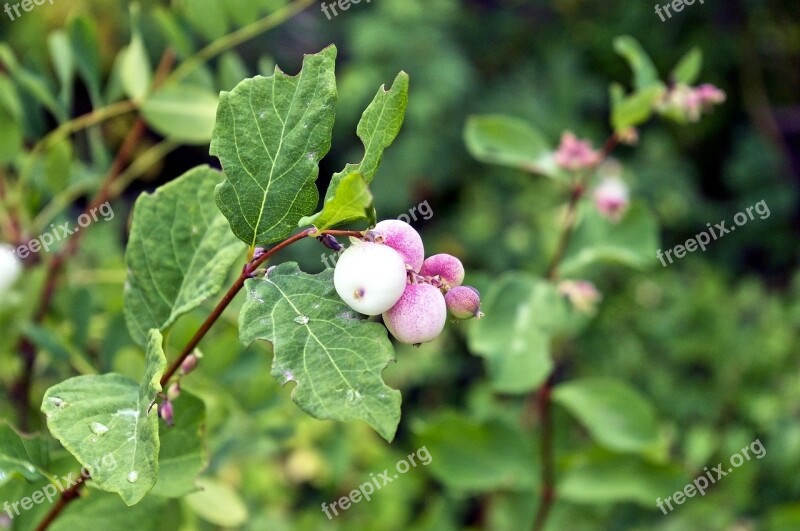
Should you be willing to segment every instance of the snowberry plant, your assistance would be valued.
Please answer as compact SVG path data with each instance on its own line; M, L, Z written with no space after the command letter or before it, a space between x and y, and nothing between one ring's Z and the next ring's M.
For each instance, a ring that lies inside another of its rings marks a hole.
M680 123L694 122L726 98L724 92L709 84L694 86L703 60L699 49L688 52L663 82L650 58L633 38L624 36L614 40L615 50L628 61L634 75L632 92L615 83L610 86L610 137L601 145L567 130L554 145L533 125L516 118L496 115L474 116L466 123L465 140L472 155L484 162L513 168L550 179L563 200L544 212L531 212L543 237L536 247L545 258L541 271L510 271L494 279L483 300L487 318L472 324L467 337L471 351L484 358L490 384L495 393L522 397L522 424L501 435L499 430L488 430L487 448L501 448L509 437L526 442L525 428L537 430L539 479L531 494L539 499L537 511L529 515L534 530L544 529L555 499L576 503L639 502L649 507L659 492L672 490L675 473L667 467L669 442L664 440L652 404L627 382L605 378L568 379L576 363L568 359L575 350L570 342L600 310L602 295L592 281L603 264L643 269L654 264L657 247L657 223L645 203L631 194L631 173L609 155L620 145L634 146L638 140L638 127L655 115ZM552 403L561 407L587 430L596 446L556 456ZM477 309L477 295L455 288L446 295L455 315L468 316ZM634 493L623 487L607 497L606 470L625 470L625 484L642 486ZM447 421L446 430L455 440L478 429L472 420ZM522 478L511 484L498 473L495 484L488 478L481 489L532 489ZM482 465L487 469L502 470L506 462L493 451ZM434 436L445 426L430 423L419 437ZM431 450L448 456L445 445ZM453 482L453 475L441 474L442 481ZM533 453L535 447L524 442L522 446Z
M202 463L189 458L192 466L174 466L175 460L196 446L164 433L165 424L188 435L197 432L197 398L180 388L180 380L202 365L198 344L241 289L247 293L239 318L241 342L269 341L275 350L271 374L282 383L296 382L292 397L299 407L317 419L362 420L391 442L400 420L400 392L385 385L381 373L395 355L387 330L399 341L416 345L436 339L446 324L448 306L456 319L480 316L478 291L461 286L465 271L459 259L448 255L425 256L422 239L412 227L395 219L377 223L370 186L385 150L395 139L403 122L408 98L408 76L401 71L388 90L381 87L363 114L357 132L365 147L363 158L333 175L321 209L317 213L319 162L330 148L337 94L334 66L337 48L332 46L305 57L300 73L290 77L277 68L273 76L248 78L221 96L209 150L221 162L222 172L207 166L197 167L135 202L125 259L127 270L123 309L130 334L146 352L146 371L139 382L114 374L76 376L46 391L42 406L50 432L90 471L92 481L100 489L119 494L129 506L140 502L154 487L161 495L177 497L191 490ZM164 334L183 316L219 292L235 266L242 271L189 343L179 352L165 352ZM342 252L335 269L309 275L292 262L266 266L279 250L302 240L315 241ZM110 452L115 458L115 468L91 466ZM364 227L360 230L336 230L343 224ZM349 238L350 246L345 250L336 238ZM383 315L383 324L371 317Z

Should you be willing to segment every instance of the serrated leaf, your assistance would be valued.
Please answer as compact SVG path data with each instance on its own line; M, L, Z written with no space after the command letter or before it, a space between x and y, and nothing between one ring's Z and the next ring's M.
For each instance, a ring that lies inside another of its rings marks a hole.
M161 89L146 97L141 107L142 115L149 125L158 132L169 138L186 143L204 144L210 141L215 122L218 103L218 96L201 88L190 85L171 85Z
M614 223L602 217L592 205L584 205L581 216L559 270L565 276L577 276L586 271L589 267L598 262L606 262L620 264L635 268L642 269L658 263L656 252L658 245L658 224L650 211L642 204L633 203L630 209L618 223Z
M160 380L166 366L161 333L152 329L147 338L145 375L139 383L115 373L96 375L75 377L51 387L45 394L41 408L46 417L49 430L78 461L91 472L93 480L99 489L119 494L128 506L134 505L149 492L157 480L159 444L157 407L150 407L161 390ZM115 466L101 466L112 460Z
M38 435L28 436L17 433L7 422L3 421L0 425L0 485L4 484L13 476L18 475L29 481L33 481L47 477L45 470L48 463L48 453L47 444L44 438Z
M326 203L332 199L337 190L338 184L344 177L356 172L362 175L367 184L371 183L377 171L383 156L384 150L391 145L399 133L403 123L407 106L409 81L408 75L401 71L396 77L389 91L385 90L385 86L381 86L372 101L364 111L357 127L357 134L366 149L362 161L356 164L347 163L343 170L333 175L325 199Z
M671 80L675 83L683 83L691 86L697 79L702 69L703 57L702 50L696 47L691 50L680 60L671 73Z
M449 412L429 421L418 422L413 429L418 446L425 446L431 457L429 467L432 474L450 489L480 492L534 487L537 483L535 464L536 456L530 441L519 429L495 419L479 422Z
M324 230L339 225L364 219L374 219L373 197L366 181L360 173L351 173L339 181L336 191L332 197L326 201L322 210L313 216L301 218L298 224L301 227L312 225L319 230Z
M641 46L638 41L629 36L619 36L614 40L613 45L616 52L626 59L634 75L634 86L637 91L645 89L657 83L660 83L658 73L651 59Z
M140 9L138 4L134 3L130 5L131 29L131 43L121 53L121 68L120 73L122 86L127 96L134 100L142 100L150 89L152 77L151 67L140 28L139 23L139 15Z
M472 352L485 358L492 387L496 392L511 393L527 393L541 385L551 372L553 365L550 355L550 336L565 326L567 310L563 300L552 285L529 275L518 273L509 273L498 279L485 296L482 306L486 316L471 323L468 335L469 346Z
M128 271L125 293L125 316L131 335L141 345L149 329L154 328L164 330L175 322L177 318L199 306L204 301L220 291L234 263L242 252L242 246L230 231L226 220L214 206L214 188L223 177L220 173L206 166L199 166L160 188L152 195L146 194L139 197L134 208L130 239L125 256Z
M598 443L611 450L622 452L645 452L655 446L660 438L654 407L640 393L623 382L611 379L587 378L567 382L556 387L552 393L552 400L566 409L584 426Z
M251 247L273 243L286 237L296 226L301 217L311 214L317 205L319 196L315 183L319 171L318 162L329 151L337 96L334 71L336 47L330 46L317 54L305 56L301 72L296 76L288 76L277 68L271 77L258 76L241 82L230 92L222 92L210 152L220 158L227 179L216 188L216 201L237 236Z
M464 136L467 147L471 155L482 162L507 166L552 177L559 177L559 171L553 159L553 150L541 132L525 121L510 117L498 115L486 115L484 116L471 116L465 125Z
M333 286L333 270L329 269L317 275L301 273L296 263L285 263L280 265L266 278L248 280L246 284L248 295L240 314L240 333L242 342L248 344L257 339L272 341L275 350L271 374L282 383L298 382L291 396L299 407L316 418L346 421L356 419L364 420L389 442L393 439L400 417L400 392L386 386L381 375L388 364L394 360L394 352L385 328L381 324L367 321L347 306L338 296Z
M159 423L159 433L160 443L158 480L151 493L155 495L178 498L198 490L196 483L197 476L208 463L208 454L204 446L205 414L205 405L202 400L184 390L178 399L173 402L175 424L171 427L164 423Z

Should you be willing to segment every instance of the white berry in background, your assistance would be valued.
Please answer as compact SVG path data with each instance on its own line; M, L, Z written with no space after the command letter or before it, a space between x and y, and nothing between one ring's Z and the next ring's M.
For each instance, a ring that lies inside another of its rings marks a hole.
M14 253L14 247L4 244L0 244L0 293L5 292L8 288L14 284L19 277L22 271L22 264Z
M619 221L626 211L629 204L629 191L627 186L624 181L618 177L605 177L600 184L595 190L594 195L594 202L597 209L602 216L615 222Z
M483 315L480 309L480 294L475 288L468 286L458 286L449 290L445 296L446 307L455 318L464 320L476 317L481 318Z
M384 244L394 249L403 256L405 263L411 266L414 271L419 271L424 259L424 246L421 238L418 232L407 223L397 220L385 220L378 223L370 232L381 237Z
M392 335L400 342L410 344L418 344L431 341L440 335L446 322L447 312L444 297L438 288L426 283L408 284L402 296L394 306L383 314L384 323Z
M342 253L337 262L334 273L334 286L341 299L359 313L372 316L381 314L393 306L401 298L407 282L407 275L405 262L399 253L390 247L383 244L368 242L363 242L352 245Z
M423 276L440 276L449 286L453 287L461 285L464 279L465 273L463 265L459 259L448 254L437 254L427 258L424 262L419 272Z

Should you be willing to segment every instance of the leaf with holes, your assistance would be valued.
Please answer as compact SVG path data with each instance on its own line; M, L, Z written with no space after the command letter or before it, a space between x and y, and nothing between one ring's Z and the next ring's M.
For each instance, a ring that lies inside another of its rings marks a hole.
M166 367L161 333L152 329L147 338L145 375L139 383L119 374L94 375L74 377L50 388L45 394L41 409L46 416L48 428L53 435L92 475L92 479L99 489L119 494L128 506L136 504L151 490L157 479L159 446L157 407L150 408L161 388L159 381Z
M388 441L393 439L400 417L400 393L384 384L381 375L388 363L394 361L394 352L385 328L381 324L368 321L348 307L338 296L333 286L333 270L329 269L317 275L302 273L295 262L278 265L266 278L248 280L246 286L248 295L240 314L240 331L242 343L248 344L257 339L272 341L274 347L273 376L283 383L298 382L291 397L304 411L319 419L348 420L360 419L366 422Z
M291 78L276 68L274 75L269 77L258 76L241 82L232 91L221 94L211 145L211 153L220 159L227 180L216 188L216 203L229 221L233 232L249 246L267 245L285 238L295 228L302 217L312 214L317 205L319 196L315 183L319 170L318 163L329 150L337 95L334 71L336 47L330 46L319 53L305 56L300 74Z
M156 328L162 331L171 325L182 315L198 307L204 301L221 290L234 263L242 253L242 245L231 232L227 221L214 205L214 189L223 177L220 173L206 166L191 169L179 178L161 187L152 195L146 194L139 197L134 208L130 240L126 251L127 281L125 292L125 316L131 336L140 344L144 343L149 329Z

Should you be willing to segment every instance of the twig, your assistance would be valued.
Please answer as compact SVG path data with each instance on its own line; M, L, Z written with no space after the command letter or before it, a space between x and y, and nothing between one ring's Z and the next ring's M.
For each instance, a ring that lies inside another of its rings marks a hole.
M316 233L316 229L311 228L303 231L274 246L267 251L251 260L243 269L240 275L179 355L165 372L161 379L162 387L166 386L171 377L177 372L183 362L195 349L200 342L243 287L246 280L252 277L253 273L266 261L279 251L311 235ZM360 237L362 233L355 231L324 230L319 233L324 234Z
M80 496L80 490L83 485L89 478L83 475L79 475L77 481L70 487L62 492L59 498L45 517L36 527L36 531L45 531L59 515L67 505L70 502Z
M541 492L541 500L536 515L532 531L539 531L543 530L556 496L555 460L553 438L553 421L551 411L551 395L555 380L555 368L543 386L539 389L538 393L531 394L530 400L535 400L539 418L541 432L540 450L541 472L540 480ZM558 280L558 269L565 255L575 229L579 204L585 193L586 187L583 178L578 178L574 183L565 215L562 232L553 257L548 268L547 277L550 281ZM606 141L601 149L598 164L607 158L619 144L620 140L616 134L612 134Z

